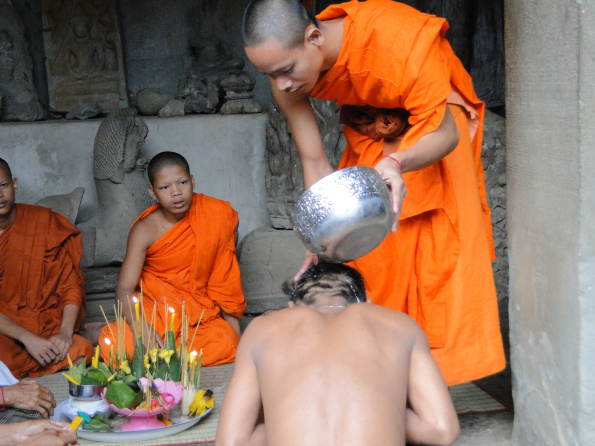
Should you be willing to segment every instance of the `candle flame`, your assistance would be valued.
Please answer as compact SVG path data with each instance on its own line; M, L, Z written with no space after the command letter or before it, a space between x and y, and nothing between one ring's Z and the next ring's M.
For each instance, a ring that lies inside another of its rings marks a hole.
M175 309L173 307L169 307L168 309L170 313L174 314L175 313Z
M104 337L104 340L105 344L109 346L110 344L111 346L111 341L110 339L106 337L105 339Z
M133 296L132 299L134 303L138 303L138 298L135 296Z
M198 354L196 350L195 350L191 352L192 357L193 356L197 356Z

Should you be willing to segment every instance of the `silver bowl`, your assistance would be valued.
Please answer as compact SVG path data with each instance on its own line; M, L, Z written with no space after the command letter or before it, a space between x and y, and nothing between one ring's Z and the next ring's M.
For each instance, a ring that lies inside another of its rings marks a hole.
M69 393L73 398L90 400L93 399L101 399L101 392L105 386L95 385L77 385L73 383L69 382Z
M321 259L332 262L347 262L358 258L370 252L380 244L390 231L393 217L389 191L378 171L364 166L356 166L337 171L323 178L314 184L301 195L293 208L290 220L293 228L304 245Z

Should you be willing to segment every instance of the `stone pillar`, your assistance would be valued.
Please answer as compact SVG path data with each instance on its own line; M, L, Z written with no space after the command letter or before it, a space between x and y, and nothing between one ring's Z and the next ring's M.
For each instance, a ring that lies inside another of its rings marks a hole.
M595 155L593 148L595 142L594 47L595 3L582 1L505 0L507 143L508 228L510 265L510 302L511 356L515 410L513 445L595 445L595 341L595 300L593 294L595 283Z

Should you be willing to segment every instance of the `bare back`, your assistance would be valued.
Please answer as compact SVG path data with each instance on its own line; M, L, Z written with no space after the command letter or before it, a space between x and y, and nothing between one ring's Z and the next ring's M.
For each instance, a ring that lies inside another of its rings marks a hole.
M411 351L415 343L414 324L404 315L370 304L353 304L337 312L325 313L306 307L286 309L258 320L259 336L252 345L252 353L258 375L265 417L267 445L359 445L366 444L405 445L405 412Z

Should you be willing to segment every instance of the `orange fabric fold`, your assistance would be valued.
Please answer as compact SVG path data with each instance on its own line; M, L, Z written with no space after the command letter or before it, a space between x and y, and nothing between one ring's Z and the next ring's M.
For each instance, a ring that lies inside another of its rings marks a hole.
M398 152L407 149L422 136L436 130L443 118L446 106L450 107L460 134L460 141L454 152L423 170L402 174L408 193L404 201L397 232L388 236L373 252L351 263L362 273L372 301L395 310L406 312L424 329L436 360L448 385L452 385L496 373L505 367L496 296L490 260L495 259L489 208L486 197L481 151L484 104L475 95L470 77L444 37L448 25L444 19L422 13L406 5L388 0L370 0L332 5L318 16L319 21L344 18L343 46L338 60L319 81L312 93L314 97L335 101L340 105L367 105L383 109L403 108L408 111L410 128L398 138ZM385 154L383 141L375 141L344 125L344 135L348 143L338 168L360 165L375 166Z
M193 344L187 346L191 351L203 349L202 366L215 365L233 362L239 338L231 325L222 318L221 311L238 318L242 316L246 304L244 299L235 247L235 232L239 217L229 203L201 194L195 194L189 213L149 248L141 274L138 291L142 282L142 294L146 320L151 321L155 307L155 329L163 337L171 323L169 307L175 309L174 330L178 347L180 342L182 305L189 320L191 338L200 319L200 324ZM100 336L100 350L105 361L109 361L109 348L103 340L106 336L115 342L110 333L117 337L117 327L114 323L102 329ZM128 351L132 358L134 350L132 331L127 327L126 341ZM155 204L140 215L133 225L138 221L158 209L161 205Z
M43 207L23 204L17 204L17 217L10 227L0 235L0 271L3 271L3 278L0 282L1 311L15 323L41 337L48 339L60 331L64 306L68 304L79 305L80 309L74 331L77 332L86 313L86 306L84 280L80 266L82 254L82 240L80 232L61 215ZM55 372L67 364L67 359L57 364L51 364L43 367L29 355L22 345L7 337L0 335L0 340L3 346L0 350L0 358L18 379L26 376L35 377ZM72 359L85 355L90 362L93 352L92 346L89 341L75 334L69 353Z

